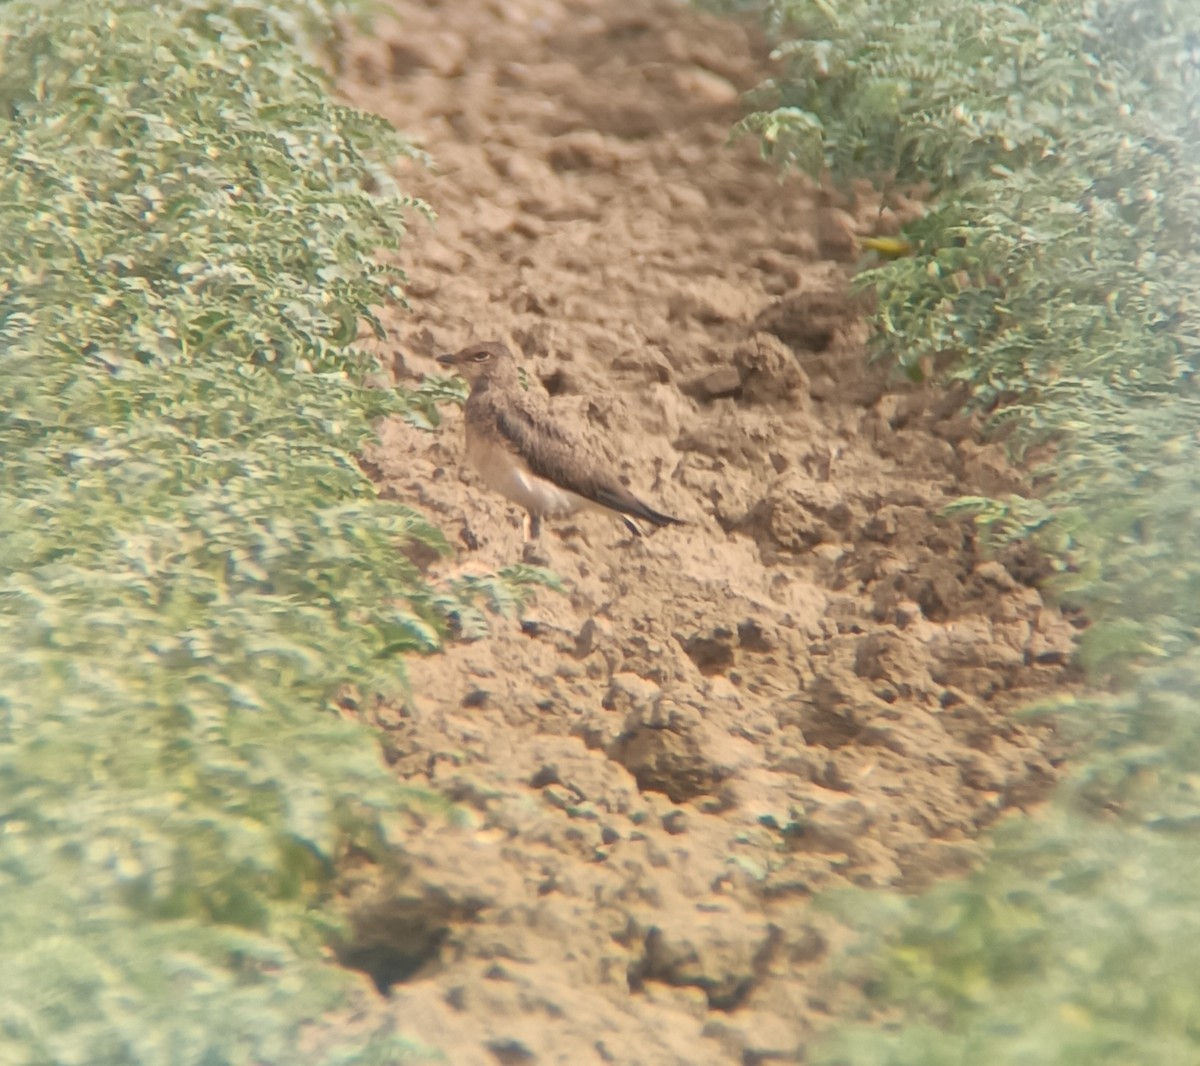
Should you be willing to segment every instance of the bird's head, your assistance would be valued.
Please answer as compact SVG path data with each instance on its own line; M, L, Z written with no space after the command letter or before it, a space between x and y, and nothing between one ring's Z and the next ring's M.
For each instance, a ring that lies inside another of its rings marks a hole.
M473 386L480 380L488 380L504 375L516 375L516 365L512 355L505 344L495 341L473 344L453 354L438 355L437 362L458 372Z

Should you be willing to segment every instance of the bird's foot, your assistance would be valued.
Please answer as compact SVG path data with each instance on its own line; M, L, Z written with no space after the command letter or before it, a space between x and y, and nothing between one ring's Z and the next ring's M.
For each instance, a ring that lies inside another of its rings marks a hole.
M528 541L523 545L522 561L529 565L544 567L548 566L550 561L548 555L541 544L536 541Z

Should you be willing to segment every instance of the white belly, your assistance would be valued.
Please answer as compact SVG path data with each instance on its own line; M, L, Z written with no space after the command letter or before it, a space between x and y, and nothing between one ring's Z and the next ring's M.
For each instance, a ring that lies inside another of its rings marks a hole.
M590 501L530 472L525 464L505 449L468 431L467 448L468 459L489 488L500 493L532 514L540 516L556 516L572 514L590 505Z

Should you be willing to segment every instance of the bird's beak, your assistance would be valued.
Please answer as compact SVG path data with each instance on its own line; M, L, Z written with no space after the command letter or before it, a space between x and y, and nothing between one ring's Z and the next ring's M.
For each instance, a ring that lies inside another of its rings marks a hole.
M456 366L456 356L453 354L443 354L436 357L436 361L443 366L452 367Z

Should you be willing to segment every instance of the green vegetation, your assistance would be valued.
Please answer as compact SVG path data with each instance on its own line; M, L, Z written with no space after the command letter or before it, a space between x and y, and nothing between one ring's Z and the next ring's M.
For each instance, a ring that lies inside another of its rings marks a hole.
M884 265L861 279L878 293L877 352L916 378L925 370L965 382L1017 445L1052 441L1049 489L1036 501L964 501L993 536L1037 537L1060 565L1052 590L1090 615L1079 653L1094 679L1121 679L1123 695L1059 712L1088 742L1050 810L1003 826L987 864L971 878L912 900L879 900L861 893L837 903L866 935L855 966L881 1005L903 1008L904 1025L842 1032L815 1060L857 1066L962 1064L1154 1064L1200 1062L1200 994L1195 981L1200 884L1200 745L1196 741L1200 664L1200 401L1194 376L1200 361L1200 8L1183 0L1043 0L1018 6L992 1L931 5L911 0L773 0L765 12L788 73L763 91L770 106L745 122L782 161L847 177L872 177L885 188L926 181L933 189L930 213L906 232L919 254Z
M402 653L435 651L448 631L480 629L482 606L511 607L541 574L525 568L457 584L430 584L405 546L446 551L441 534L410 509L378 500L353 458L385 412L433 424L439 391L404 393L363 388L374 358L352 346L362 326L380 332L370 308L403 296L375 251L397 246L414 203L394 190L387 161L410 149L381 121L335 104L297 49L315 47L332 26L322 4L195 1L164 7L115 0L0 6L0 154L0 456L0 1064L210 1064L295 1062L301 1027L341 1001L349 979L320 955L338 921L325 904L340 858L352 844L386 863L403 860L386 841L392 820L429 800L403 792L386 771L373 735L338 716L330 697L339 682L392 691L402 683ZM380 1055L395 1062L392 1034L378 1034Z

